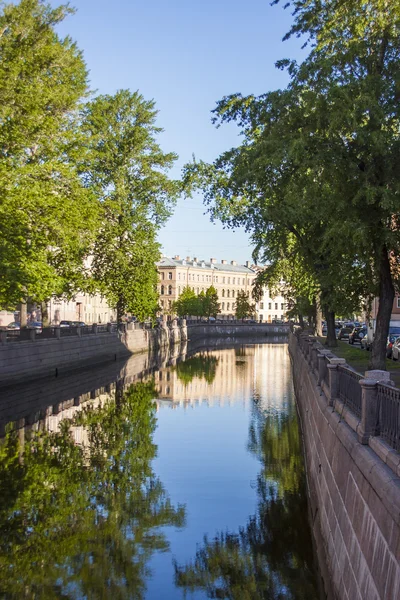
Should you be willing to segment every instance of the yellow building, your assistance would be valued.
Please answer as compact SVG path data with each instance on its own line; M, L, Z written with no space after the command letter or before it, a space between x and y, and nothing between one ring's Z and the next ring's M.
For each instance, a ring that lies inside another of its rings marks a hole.
M171 258L163 257L157 265L159 273L159 281L158 290L160 297L160 305L163 311L171 310L173 302L177 300L184 288L188 285L197 294L207 290L210 286L214 286L217 292L221 308L220 313L222 317L235 316L235 300L240 290L251 293L256 274L249 261L244 265L239 265L233 260L229 262L223 259L219 264L215 258L206 261L188 257L181 259L178 255Z

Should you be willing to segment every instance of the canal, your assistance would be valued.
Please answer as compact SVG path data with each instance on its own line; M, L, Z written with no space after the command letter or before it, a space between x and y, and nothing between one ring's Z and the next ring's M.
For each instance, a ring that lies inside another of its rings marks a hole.
M305 473L300 433L291 378L289 354L286 343L217 343L214 348L178 352L160 361L132 358L130 364L78 374L57 381L2 391L0 402L1 438L0 445L0 598L152 600L224 598L235 600L319 599L316 568L308 517ZM96 377L100 385L96 392L93 387Z

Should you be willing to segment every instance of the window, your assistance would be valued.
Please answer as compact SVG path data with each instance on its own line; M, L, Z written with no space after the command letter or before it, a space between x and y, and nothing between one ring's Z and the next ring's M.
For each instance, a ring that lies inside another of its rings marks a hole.
M281 310L283 311L285 307L285 304L283 303L281 303Z
M178 278L180 281L181 277L181 273L178 273Z
M172 306L172 301L170 300L168 300L168 307L171 308Z
M235 309L235 303L232 303L232 311L236 310Z
M218 276L217 277L216 275L215 280L218 284Z
M233 285L235 285L235 278L233 278L233 282L232 280Z
M205 277L203 273L202 278L203 283L205 281Z
M164 280L164 272L161 272L160 275L161 280Z
M197 278L198 283L200 280L200 276L198 273Z
M268 309L271 310L272 308L272 304L270 301L268 304Z
M222 289L222 297L225 297L225 289Z
M228 312L230 308L230 304L228 301L227 306L227 307Z
M260 310L263 310L264 308L264 303L262 302L260 302Z
M183 273L183 278L184 282L186 279L186 275L187 274Z
M168 275L168 279L171 280L172 280L172 272L169 272Z
M222 311L226 310L225 309L225 304L226 303L222 302Z
M400 297L397 297L397 308L400 308Z
M164 306L164 300L160 300L160 304L163 309Z
M172 295L172 285L169 285L168 288L168 295Z
M245 278L243 278L242 280L242 284L244 287L245 283Z
M164 295L164 285L161 285L161 295Z
M230 284L230 277L227 278L227 283Z
M230 291L228 288L227 292L227 296L229 299L230 295Z
M232 290L232 296L234 299L235 295L235 290Z
M278 303L275 303L275 310L278 310Z

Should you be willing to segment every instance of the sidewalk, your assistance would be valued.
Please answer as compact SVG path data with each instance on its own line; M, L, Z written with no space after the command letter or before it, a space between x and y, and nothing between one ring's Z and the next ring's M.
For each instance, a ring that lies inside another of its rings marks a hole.
M345 358L347 363L357 371L362 374L368 369L368 365L370 358L370 352L363 350L357 345L352 346L346 342L340 341L338 339L338 347L330 349L332 353L341 358ZM394 361L390 359L386 359L386 368L391 374L391 379L395 382L396 387L400 387L400 361ZM319 337L318 339L323 345L325 342L325 337Z

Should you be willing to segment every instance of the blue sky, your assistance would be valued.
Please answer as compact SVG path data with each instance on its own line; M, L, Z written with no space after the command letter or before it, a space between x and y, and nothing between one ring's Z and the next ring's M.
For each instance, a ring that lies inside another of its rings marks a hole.
M271 7L269 0L213 0L155 0L151 1L123 0L73 0L77 13L61 24L61 34L69 33L83 51L90 71L91 87L101 93L112 93L123 88L140 91L146 99L154 98L159 111L159 125L165 129L160 139L164 151L175 151L180 157L173 174L179 178L181 167L195 154L196 158L211 161L223 151L241 142L234 126L217 129L211 124L210 114L218 99L235 92L260 94L283 86L287 83L286 75L273 67L277 59L284 58L302 58L301 42L295 39L282 43L282 38L289 28L292 20L289 10L284 10L283 5ZM245 231L224 230L220 224L211 224L202 203L203 198L199 195L192 199L179 201L173 216L160 234L160 241L166 255L195 256L199 258L235 259L241 263L250 259L252 250Z

